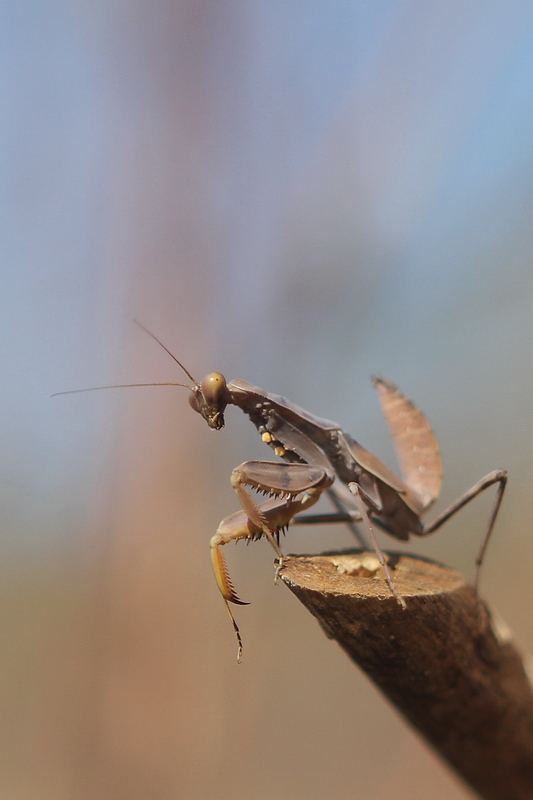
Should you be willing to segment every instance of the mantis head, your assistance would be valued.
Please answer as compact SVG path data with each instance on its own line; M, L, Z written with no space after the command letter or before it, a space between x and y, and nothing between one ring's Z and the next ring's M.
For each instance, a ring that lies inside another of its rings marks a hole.
M203 379L201 383L195 383L194 387L191 387L191 394L189 397L189 405L202 416L211 429L219 430L224 427L224 411L229 401L229 394L225 377L220 373L214 372L209 374Z

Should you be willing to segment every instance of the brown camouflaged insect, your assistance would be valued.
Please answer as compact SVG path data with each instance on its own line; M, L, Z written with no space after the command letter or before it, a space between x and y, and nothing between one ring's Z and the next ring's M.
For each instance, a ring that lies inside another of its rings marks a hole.
M380 377L373 378L394 444L404 478L400 478L335 423L315 416L286 399L240 380L228 382L221 373L212 372L199 383L168 349L149 331L138 323L174 360L192 381L192 385L176 383L130 384L124 386L172 385L188 388L190 406L201 415L211 429L220 430L224 425L224 411L228 405L236 405L249 417L264 441L282 461L246 461L232 471L231 482L243 509L222 520L210 543L214 573L238 640L238 662L242 653L242 639L229 603L243 604L233 587L220 547L231 541L267 538L278 556L276 576L284 562L279 543L280 535L291 522L311 524L346 522L365 548L369 545L353 523L361 523L383 568L388 589L403 608L407 605L397 590L386 559L375 538L373 524L397 539L407 541L411 535L427 536L439 528L458 511L487 488L498 482L498 490L476 561L476 586L480 568L501 503L507 480L507 472L498 468L485 476L427 526L420 518L438 498L442 479L442 464L437 440L424 414L391 383ZM330 514L296 516L315 504L325 490L338 511ZM260 504L254 500L247 487L270 496Z

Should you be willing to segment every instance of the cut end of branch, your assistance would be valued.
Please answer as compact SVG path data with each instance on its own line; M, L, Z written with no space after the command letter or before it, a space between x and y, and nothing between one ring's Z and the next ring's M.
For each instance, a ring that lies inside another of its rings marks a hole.
M391 594L374 554L362 551L285 558L280 577L320 623L328 637L335 639L401 712L482 797L492 800L530 800L533 796L533 693L520 655L505 629L496 624L490 611L460 573L433 561L404 554L386 553L397 591L407 604L404 609Z
M354 599L390 602L400 606L394 599L386 583L383 570L375 554L371 551L354 550L309 556L285 556L280 575L289 588L298 594L298 590L338 595L347 595ZM465 578L458 572L431 560L400 553L387 552L388 562L398 593L406 600L453 592L466 586Z

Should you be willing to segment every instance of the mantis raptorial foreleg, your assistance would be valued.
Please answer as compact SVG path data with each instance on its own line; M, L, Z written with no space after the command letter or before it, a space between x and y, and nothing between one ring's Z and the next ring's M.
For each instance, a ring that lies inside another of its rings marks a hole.
M278 497L256 504L240 484L239 498L243 497L246 504L246 510L238 511L221 521L216 533L211 539L210 543L212 564L217 584L223 598L238 641L238 662L242 654L242 641L237 623L228 603L243 605L249 604L240 599L237 595L230 577L220 547L232 541L260 539L264 534L275 550L281 563L283 558L278 542L280 533L285 529L295 515L309 508L316 503L320 496L322 489L314 488L287 499Z
M270 496L282 496L288 500L304 493L310 493L318 498L321 492L334 482L334 474L321 468L305 464L292 464L263 461L248 461L233 470L231 477L231 484L248 519L258 528L271 544L278 557L275 579L276 580L283 563L283 554L277 542L260 506L253 499L246 487L251 487ZM283 525L287 525L298 511L293 511L290 516L287 510Z

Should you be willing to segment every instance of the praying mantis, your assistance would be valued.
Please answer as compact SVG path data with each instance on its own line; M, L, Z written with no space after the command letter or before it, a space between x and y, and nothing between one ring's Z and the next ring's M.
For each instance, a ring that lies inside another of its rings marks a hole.
M220 547L232 541L267 539L277 555L276 578L283 565L283 554L279 545L280 535L291 523L315 524L329 522L346 522L364 548L368 547L367 539L353 523L361 524L382 567L390 594L402 608L406 608L406 601L398 592L386 559L376 539L374 529L376 525L394 538L405 541L412 535L426 536L436 531L457 512L490 486L499 485L476 561L475 584L499 510L507 481L507 472L500 468L487 474L426 526L421 519L440 495L442 467L438 442L424 414L391 383L379 376L373 379L403 474L403 480L334 422L315 416L288 400L241 380L227 381L220 372L211 372L199 383L162 342L142 325L137 323L172 357L192 383L129 384L93 388L98 389L160 385L179 386L189 389L189 404L204 420L210 429L219 430L224 427L224 411L230 404L239 407L249 418L263 440L281 461L246 461L233 469L230 480L242 509L222 520L210 542L211 558L216 581L237 637L239 663L242 655L242 637L229 604L246 605L236 593ZM337 510L333 513L316 515L302 514L315 504L325 491ZM249 489L268 495L268 500L257 503Z

